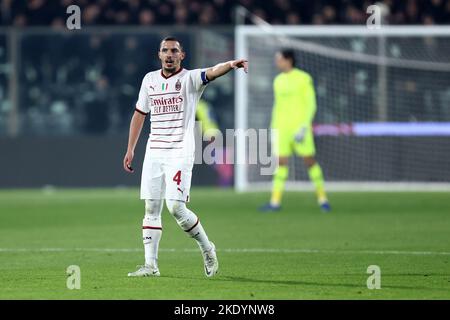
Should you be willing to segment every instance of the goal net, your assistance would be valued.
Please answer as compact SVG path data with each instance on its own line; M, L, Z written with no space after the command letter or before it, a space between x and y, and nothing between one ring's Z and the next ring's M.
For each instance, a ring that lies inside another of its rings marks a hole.
M317 158L322 167L329 189L364 190L412 189L423 190L450 190L450 27L383 27L377 30L371 30L365 27L237 26L236 31L236 56L249 58L249 74L236 73L235 123L238 129L267 129L270 125L273 102L272 80L278 73L274 64L274 54L281 48L295 49L298 67L310 73L314 80L317 104L314 129ZM261 164L236 164L236 189L240 191L271 188L271 175L261 175ZM308 177L301 158L293 157L290 161L287 189L309 188ZM237 139L236 154L243 156L249 147L244 139Z

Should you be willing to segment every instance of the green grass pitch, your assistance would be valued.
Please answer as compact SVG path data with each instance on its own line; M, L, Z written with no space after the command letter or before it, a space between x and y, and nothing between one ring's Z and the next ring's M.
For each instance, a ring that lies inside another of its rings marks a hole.
M194 241L181 231L165 208L163 214L163 232L159 262L161 278L128 278L127 273L143 262L141 231L143 204L138 198L138 189L84 189L80 190L57 190L53 192L38 190L0 191L0 299L315 299L450 299L450 193L330 193L330 199L334 209L329 215L319 212L312 193L287 193L284 198L284 211L273 214L261 214L255 209L270 197L268 193L237 194L230 190L206 189L192 189L189 207L198 214L210 238L217 245L221 271L214 279L208 279L204 276L201 256ZM69 290L66 286L66 267L77 264L81 270L81 290ZM368 265L378 265L381 270L381 290L369 290L366 286Z

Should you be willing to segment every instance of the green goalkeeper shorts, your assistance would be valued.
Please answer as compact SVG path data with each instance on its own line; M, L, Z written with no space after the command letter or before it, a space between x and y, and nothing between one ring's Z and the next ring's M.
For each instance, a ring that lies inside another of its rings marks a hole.
M315 155L315 150L314 137L312 127L309 127L307 130L303 139L301 142L296 142L294 137L297 132L295 131L279 129L275 139L272 142L272 147L275 155L279 157L290 157L295 151L295 154L301 157L307 157Z

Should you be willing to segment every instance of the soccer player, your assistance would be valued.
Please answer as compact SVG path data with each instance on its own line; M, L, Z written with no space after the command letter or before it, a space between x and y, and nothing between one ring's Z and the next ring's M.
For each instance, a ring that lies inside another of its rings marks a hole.
M264 213L281 210L281 201L286 179L288 178L288 159L294 153L302 158L308 170L309 177L315 187L318 203L322 210L327 212L331 209L326 195L322 170L315 158L315 148L313 136L312 123L316 110L316 103L314 87L312 77L304 71L297 68L294 50L287 49L276 52L275 59L276 66L281 72L274 80L273 86L274 90L274 105L272 114L271 129L278 129L278 135L273 144L273 149L279 161L279 165L275 171L273 178L271 201L260 208Z
M130 125L128 147L123 160L123 167L128 172L133 172L132 164L135 148L147 114L150 114L151 131L146 150L143 166L141 182L140 198L145 201L145 212L142 229L145 258L145 264L136 271L128 274L129 277L160 276L157 262L159 244L162 232L161 214L164 200L170 213L185 232L196 240L203 255L205 275L210 278L217 273L219 265L214 245L209 239L197 215L185 206L189 199L195 145L194 134L196 105L208 83L234 69L243 68L246 73L248 69L247 60L242 59L220 63L213 67L204 69L186 70L181 65L185 55L181 44L175 37L167 37L161 41L158 56L163 68L146 74L142 82L137 103Z

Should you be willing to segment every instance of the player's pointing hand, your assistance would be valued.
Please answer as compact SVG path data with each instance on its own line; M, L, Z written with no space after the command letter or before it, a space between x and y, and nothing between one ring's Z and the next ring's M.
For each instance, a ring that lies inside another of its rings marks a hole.
M242 59L237 60L231 61L231 66L233 69L244 68L244 70L247 74L248 70L248 60Z

